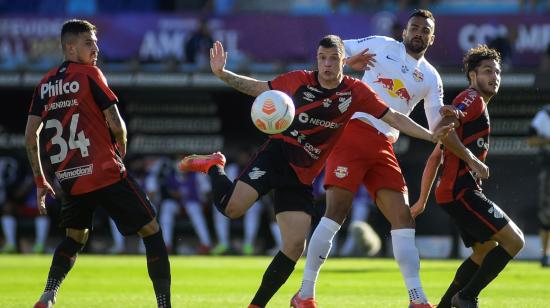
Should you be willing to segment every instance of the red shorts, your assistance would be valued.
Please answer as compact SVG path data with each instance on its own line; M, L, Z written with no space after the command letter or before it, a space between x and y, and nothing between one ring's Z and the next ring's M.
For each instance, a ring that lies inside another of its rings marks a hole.
M400 192L407 193L407 187L398 162L395 156L392 145L385 135L381 133L370 125L365 123L358 119L354 119L349 122L344 132L329 156L327 162L325 172L325 186L335 186L343 188L356 193L361 183L365 186L374 200L376 200L376 192L381 189L390 189Z

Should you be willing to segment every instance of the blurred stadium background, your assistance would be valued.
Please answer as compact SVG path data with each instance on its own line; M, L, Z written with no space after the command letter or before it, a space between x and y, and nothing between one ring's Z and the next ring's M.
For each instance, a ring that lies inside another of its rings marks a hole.
M129 130L129 160L153 160L163 157L173 158L186 153L207 153L223 149L233 161L240 147L260 145L264 138L249 121L249 110L252 99L229 88L210 74L206 46L212 40L221 40L228 49L231 70L266 80L288 70L313 68L315 46L322 35L334 33L345 39L375 35L399 36L412 8L429 8L436 16L436 41L425 56L442 74L447 104L468 84L461 70L461 61L464 51L481 42L501 48L505 59L502 86L499 94L490 105L493 126L491 152L488 162L491 168L491 178L484 184L486 194L504 209L527 234L527 245L519 258L538 258L540 247L537 237L538 223L536 218L537 172L536 150L527 146L526 139L531 119L542 106L550 102L550 1L484 0L394 1L362 0L261 0L255 1L233 0L129 0L121 1L99 0L0 0L0 87L3 109L0 113L0 159L2 166L0 196L13 193L28 172L23 137L27 113L33 89L44 73L62 60L58 40L61 24L68 18L85 18L97 25L100 51L100 66L117 95ZM455 257L464 253L449 218L430 199L428 209L417 221L418 244L423 257ZM432 148L430 144L402 136L396 147L409 187L412 203L417 197L424 163ZM33 236L32 215L26 215L24 210L17 210L19 251L27 252ZM103 253L109 244L110 234L106 219L99 219L88 252ZM196 241L190 224L185 216L180 216L175 229L175 239L183 245ZM263 253L274 244L267 226L268 218L263 216L256 252ZM374 211L368 220L383 239L388 239L389 227L382 215ZM51 243L56 243L61 232L52 213ZM213 235L212 207L205 200L204 209L210 230ZM426 125L420 104L411 116ZM242 221L232 224L233 230L242 230Z

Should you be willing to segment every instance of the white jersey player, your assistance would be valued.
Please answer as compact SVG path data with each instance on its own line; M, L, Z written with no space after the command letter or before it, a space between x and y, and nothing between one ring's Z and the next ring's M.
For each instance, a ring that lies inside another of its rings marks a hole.
M431 131L438 124L441 119L439 111L443 104L443 85L439 74L433 66L422 56L417 59L407 53L405 45L391 38L382 36L372 36L354 40L344 40L346 57L357 55L367 49L375 55L376 62L375 66L365 71L362 80L370 86L391 108L404 114L409 115L414 108L420 101L424 99L424 109ZM392 143L397 142L399 131L379 119L365 113L358 112L351 118L359 118L368 123L387 136Z

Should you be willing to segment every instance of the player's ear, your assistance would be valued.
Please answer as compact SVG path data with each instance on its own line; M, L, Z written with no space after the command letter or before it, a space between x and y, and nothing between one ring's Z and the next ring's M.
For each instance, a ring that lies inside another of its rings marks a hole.
M407 30L405 27L402 32L402 41L405 42L406 32L407 34Z
M432 35L429 40L428 45L429 46L433 45L433 44L435 40L435 35Z
M471 69L468 73L469 78L470 82L471 85L473 82L476 78L476 72L474 68L472 71Z

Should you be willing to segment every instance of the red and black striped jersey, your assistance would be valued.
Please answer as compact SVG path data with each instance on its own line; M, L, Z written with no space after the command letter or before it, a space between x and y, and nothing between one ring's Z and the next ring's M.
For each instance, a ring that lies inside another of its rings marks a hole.
M43 168L48 177L53 177L57 179L66 193L74 195L90 192L114 183L126 175L126 171L102 111L119 101L115 94L111 91L103 74L96 66L80 64L72 62L64 62L62 65L51 70L46 74L35 89L30 107L29 114L38 116L42 118L43 128L40 134L40 155Z
M345 76L340 84L335 89L325 89L318 83L317 72L305 71L294 71L281 75L269 82L269 88L287 93L293 100L296 112L293 122L287 130L280 134L272 135L271 138L284 140L284 155L298 176L301 182L308 185L312 184L314 179L321 171L329 154L350 118L356 112L364 112L372 115L377 118L383 117L389 108L368 85L357 79Z
M460 126L456 130L457 135L464 145L479 159L484 162L487 156L489 148L490 120L486 104L483 98L477 90L470 88L460 93L453 101L453 105L458 109L466 112L466 116L460 120ZM445 148L443 152L443 170L435 192L437 203L447 203L460 198L465 189L481 190L480 182L474 177L466 163L449 150Z

